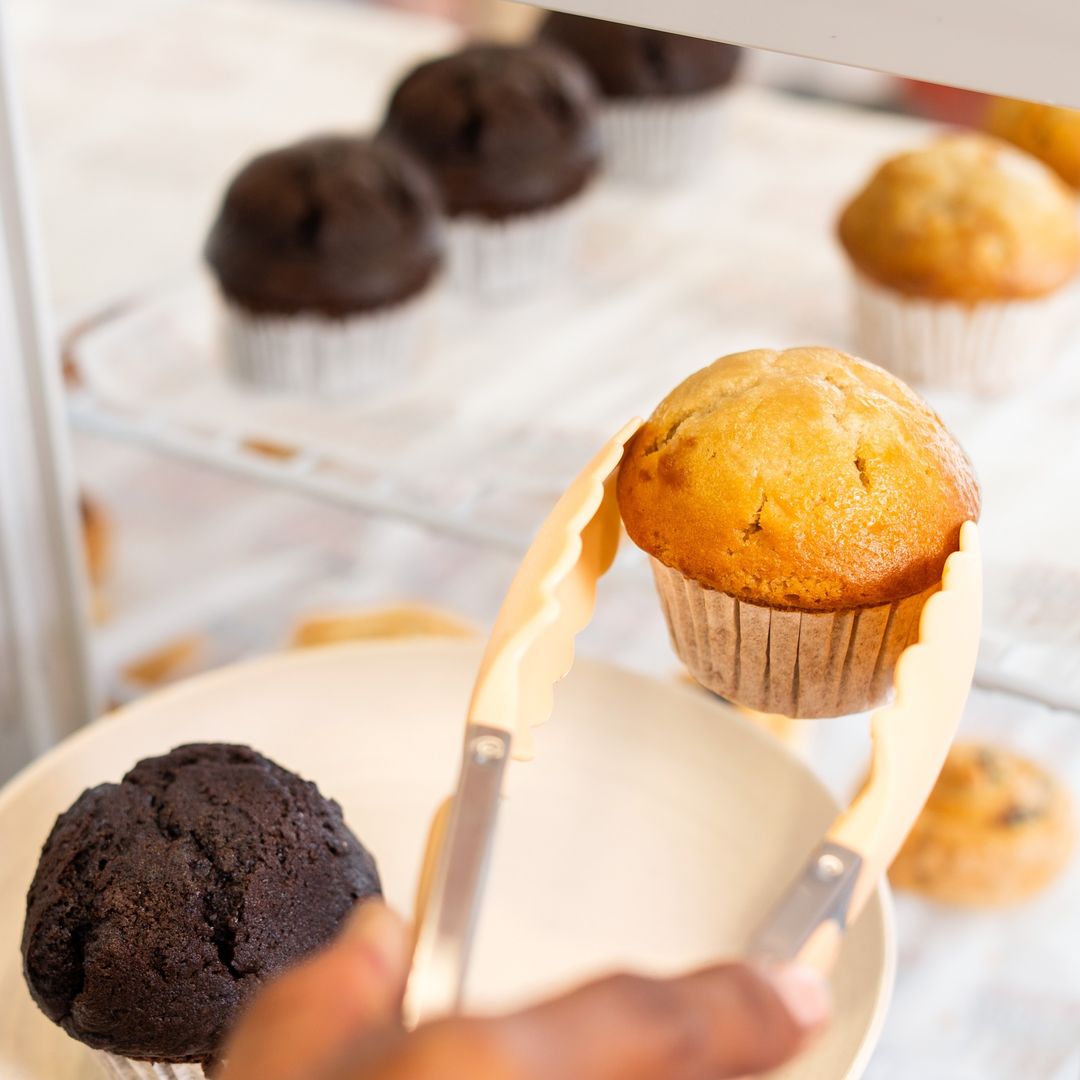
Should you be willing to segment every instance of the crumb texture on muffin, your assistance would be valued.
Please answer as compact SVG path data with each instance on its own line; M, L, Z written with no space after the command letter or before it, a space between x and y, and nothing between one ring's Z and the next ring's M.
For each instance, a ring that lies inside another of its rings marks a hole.
M129 1058L171 1062L212 1062L235 1011L270 977L328 941L357 901L381 892L374 860L344 824L339 806L320 795L316 787L244 746L196 743L138 763L120 782L89 789L58 819L46 843L29 893L22 946L26 979L35 1001L51 1019L83 1043Z
M553 12L546 17L540 29L540 39L555 43L578 56L593 75L606 98L651 98L684 96L719 88L731 82L742 53L738 46L562 12Z
M437 180L447 213L498 219L559 205L583 190L598 170L600 152L595 123L595 88L586 70L570 55L544 44L518 46L476 45L418 66L398 85L389 102L383 132L409 148L428 165Z
M1080 190L1080 110L1066 108L1007 98L996 98L989 104L986 116L986 128L993 134L1012 143L1043 161L1074 188Z
M421 291L435 276L442 265L443 249L438 194L425 169L398 147L370 139L322 135L257 156L230 183L206 244L206 257L226 297L251 313L285 315L304 312L334 317L375 310L401 302Z
M893 885L946 902L975 905L1005 904L1024 900L1045 887L1065 866L1073 850L1076 831L1072 807L1060 783L1038 764L1003 749L978 744L959 744L952 748L931 796L889 872Z
M925 147L896 156L883 164L843 211L838 228L840 240L856 268L872 280L907 295L968 303L1038 297L1058 289L1076 274L1080 261L1080 232L1074 195L1059 177L1034 158L995 138L974 133L945 136Z
M947 556L957 548L961 524L979 515L979 490L969 461L935 413L899 380L873 365L826 348L798 348L785 351L755 350L724 357L686 380L663 401L630 443L618 480L619 504L628 533L637 545L666 565L704 585L747 602L780 609L831 611L888 603L923 592L939 581Z

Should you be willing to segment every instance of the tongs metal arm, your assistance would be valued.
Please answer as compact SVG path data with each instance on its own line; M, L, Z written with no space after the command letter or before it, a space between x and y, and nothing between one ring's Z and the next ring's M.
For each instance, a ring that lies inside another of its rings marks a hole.
M403 1019L409 1029L428 1019L458 1011L493 842L505 772L510 755L511 737L507 731L491 727L471 726L468 730L457 789L449 805L449 816L444 837L440 839L423 912L419 912L419 935L415 948L413 972L408 984L403 1005Z

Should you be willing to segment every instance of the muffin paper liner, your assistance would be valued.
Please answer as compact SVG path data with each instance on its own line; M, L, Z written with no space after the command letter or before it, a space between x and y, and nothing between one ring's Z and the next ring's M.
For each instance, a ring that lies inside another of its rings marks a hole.
M983 394L998 394L1024 383L1052 367L1058 359L1069 333L1080 324L1080 287L1069 285L1044 298L965 304L908 297L855 274L854 308L858 352L861 356L883 366L906 381L946 388L968 390Z
M901 652L917 638L919 617L924 603L940 586L893 603L838 612L795 612L751 604L706 587L653 558L653 572L675 650L697 682L725 698L750 709L798 718L839 716L866 710L882 702L891 690L893 670Z
M720 143L726 119L726 91L720 90L685 97L642 100L607 100L600 108L598 124L606 168L613 176L636 182L657 183L693 176L695 170L714 155Z
M587 193L581 193L557 206L500 220L469 216L450 219L447 230L451 279L454 285L464 291L485 297L504 297L523 292L556 279L572 262L580 231L582 207L587 198Z
M437 291L430 285L419 294L393 306L337 318L312 314L272 315L254 313L225 300L223 330L228 370L238 381L254 387L329 397L381 391L407 381L417 366Z
M181 1063L175 1064L140 1061L125 1058L101 1051L97 1051L96 1056L110 1080L206 1080L206 1074L200 1065Z

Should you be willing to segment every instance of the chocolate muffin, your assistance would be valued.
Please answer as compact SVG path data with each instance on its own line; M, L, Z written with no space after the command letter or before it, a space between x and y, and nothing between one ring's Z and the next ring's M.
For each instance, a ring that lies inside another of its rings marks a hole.
M590 70L605 99L675 97L696 94L726 86L734 76L742 53L737 46L630 25L555 11L546 17L539 31L540 40L552 42L575 54Z
M120 781L86 791L58 819L44 847L29 894L22 946L26 981L38 1006L73 1037L103 1051L141 1061L212 1063L234 1015L265 981L330 940L356 902L381 894L374 860L344 824L339 805L322 797L315 786L244 746L194 743L140 762Z
M601 90L598 124L607 169L621 178L651 182L687 179L697 175L721 144L725 101L724 88L732 81L742 53L737 46L565 13L553 13L540 25L539 38L572 52L589 70Z
M577 209L599 166L600 150L595 123L595 92L588 74L573 57L545 44L519 46L477 45L418 66L398 85L389 103L382 132L420 156L435 175L449 216L450 268L456 282L470 292L503 296L556 280L572 259L578 232Z
M560 51L541 45L476 45L418 66L398 85L389 102L383 131L424 160L437 181L449 216L473 215L497 220L561 204L583 190L596 172L599 161L599 147L594 126L594 91L590 78L576 62Z
M400 147L381 140L324 135L265 153L248 163L230 183L204 249L225 301L228 354L233 373L244 382L275 388L335 392L368 388L405 369L416 345L418 303L429 295L443 263L443 241L438 194L425 169Z
M417 293L435 277L440 265L442 248L437 194L426 172L400 148L378 140L323 135L260 155L247 164L231 182L206 244L206 257L228 299L251 312L282 315L308 311L338 317L391 305Z

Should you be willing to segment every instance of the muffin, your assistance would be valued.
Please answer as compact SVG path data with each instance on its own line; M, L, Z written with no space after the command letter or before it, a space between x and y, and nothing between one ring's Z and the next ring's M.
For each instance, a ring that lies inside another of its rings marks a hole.
M1073 196L1065 184L1039 161L1002 142L980 134L956 134L887 161L842 212L838 234L855 272L855 315L858 348L906 380L993 394L1027 382L1054 362L1070 327L1076 299L1075 281L1080 261L1080 230Z
M618 477L618 502L628 534L649 556L675 650L694 678L708 689L749 709L799 718L834 716L868 709L886 698L899 653L916 638L922 605L939 587L945 560L957 548L961 524L979 515L979 491L970 463L935 413L899 380L873 365L824 347L755 351L726 356L684 381L660 404L629 445Z
M552 42L575 54L592 73L601 94L598 122L606 170L629 180L651 182L692 177L717 149L722 134L725 100L724 90L735 74L742 51L737 46L560 12L548 15L539 30L541 40Z
M197 1078L216 1060L230 1021L267 980L330 940L356 903L381 892L373 858L346 827L337 804L322 797L314 786L244 746L202 744L178 747L166 755L141 761L119 782L86 790L58 820L45 844L28 897L22 945L26 982L39 1008L71 1036L100 1051L107 1072L117 1078Z
M1026 900L1047 886L1065 868L1075 846L1076 830L1072 807L1061 785L1037 764L1005 750L976 744L959 744L951 750L933 792L888 874L893 885L947 903L983 906L1009 904Z
M226 355L232 374L241 382L263 388L333 395L371 391L408 379L417 361L443 259L443 241L437 191L424 169L397 146L365 139L325 135L256 156L231 182L204 249L223 296Z
M571 56L544 45L476 45L416 67L395 89L388 106L382 133L410 149L428 165L437 182L449 219L450 265L456 281L468 290L488 295L509 295L555 279L572 259L582 198L597 173L600 158L595 119L595 92L587 72Z
M1080 194L1080 110L1071 109L1006 98L996 98L991 101L986 113L985 126L990 133L1009 142L1040 159L1053 170L1076 192Z

